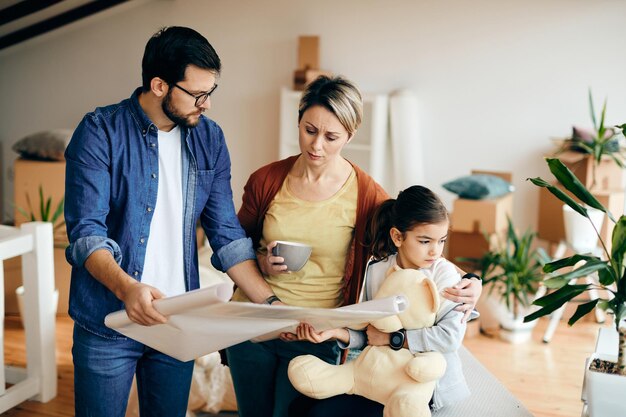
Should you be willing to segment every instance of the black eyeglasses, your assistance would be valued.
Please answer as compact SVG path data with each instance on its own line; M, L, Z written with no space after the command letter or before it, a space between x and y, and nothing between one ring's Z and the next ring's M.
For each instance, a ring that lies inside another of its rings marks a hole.
M195 106L198 107L205 103L208 98L215 90L218 86L218 84L214 84L214 86L207 92L202 93L195 95L177 84L173 85L189 95L195 98Z

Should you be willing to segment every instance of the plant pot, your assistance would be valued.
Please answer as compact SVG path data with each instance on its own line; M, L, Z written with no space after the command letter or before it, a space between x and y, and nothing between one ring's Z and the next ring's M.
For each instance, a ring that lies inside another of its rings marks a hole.
M22 326L24 326L24 286L20 286L16 288L15 293L16 293L18 309ZM54 315L56 314L58 305L59 297L59 293L58 289L55 289L53 295L52 299L48 305L48 307L52 309Z
M564 219L565 237L567 244L578 253L587 253L594 252L598 243L598 237L596 230L600 231L603 223L605 214L601 211L590 207L586 207L591 221L577 212L567 205L563 205L563 215Z
M626 376L602 373L603 372L591 371L588 366L585 371L585 382L584 395L586 396L588 417L626 416L626 403L623 398L626 391ZM598 358L603 360L616 361L617 356L595 353L589 358L588 363L591 363L593 359Z
M533 330L537 323L537 321L525 323L523 321L524 316L530 314L538 309L537 305L524 308L518 308L518 314L516 315L509 311L503 299L499 295L493 294L488 296L480 304L481 322L485 316L487 320L497 320L499 328L498 335L502 340L515 344L526 342L531 339ZM535 296L530 298L534 300L544 295L546 290L542 285Z

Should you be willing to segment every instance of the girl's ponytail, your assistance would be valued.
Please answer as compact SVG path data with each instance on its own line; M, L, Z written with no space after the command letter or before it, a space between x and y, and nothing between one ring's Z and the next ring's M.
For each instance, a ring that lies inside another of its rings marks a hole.
M396 248L391 239L389 232L393 225L395 199L388 199L382 203L375 211L370 221L366 236L366 241L372 250L372 254L375 259L383 259L396 252Z

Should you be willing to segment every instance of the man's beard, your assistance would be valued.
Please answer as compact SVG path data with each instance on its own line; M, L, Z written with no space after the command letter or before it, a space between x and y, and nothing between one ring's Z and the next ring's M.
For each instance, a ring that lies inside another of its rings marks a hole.
M169 90L162 102L162 109L166 116L173 122L177 125L182 127L191 128L197 126L200 120L200 116L198 116L196 120L192 122L191 116L185 116L178 112L173 106L171 102L171 90Z

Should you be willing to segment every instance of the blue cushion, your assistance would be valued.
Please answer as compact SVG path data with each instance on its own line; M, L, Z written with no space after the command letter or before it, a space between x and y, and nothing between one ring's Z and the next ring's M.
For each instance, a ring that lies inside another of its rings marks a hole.
M510 183L499 177L493 175L483 174L475 174L458 178L454 180L447 182L442 185L445 189L456 194L461 198L470 199L486 199L499 197L514 191L514 186Z

